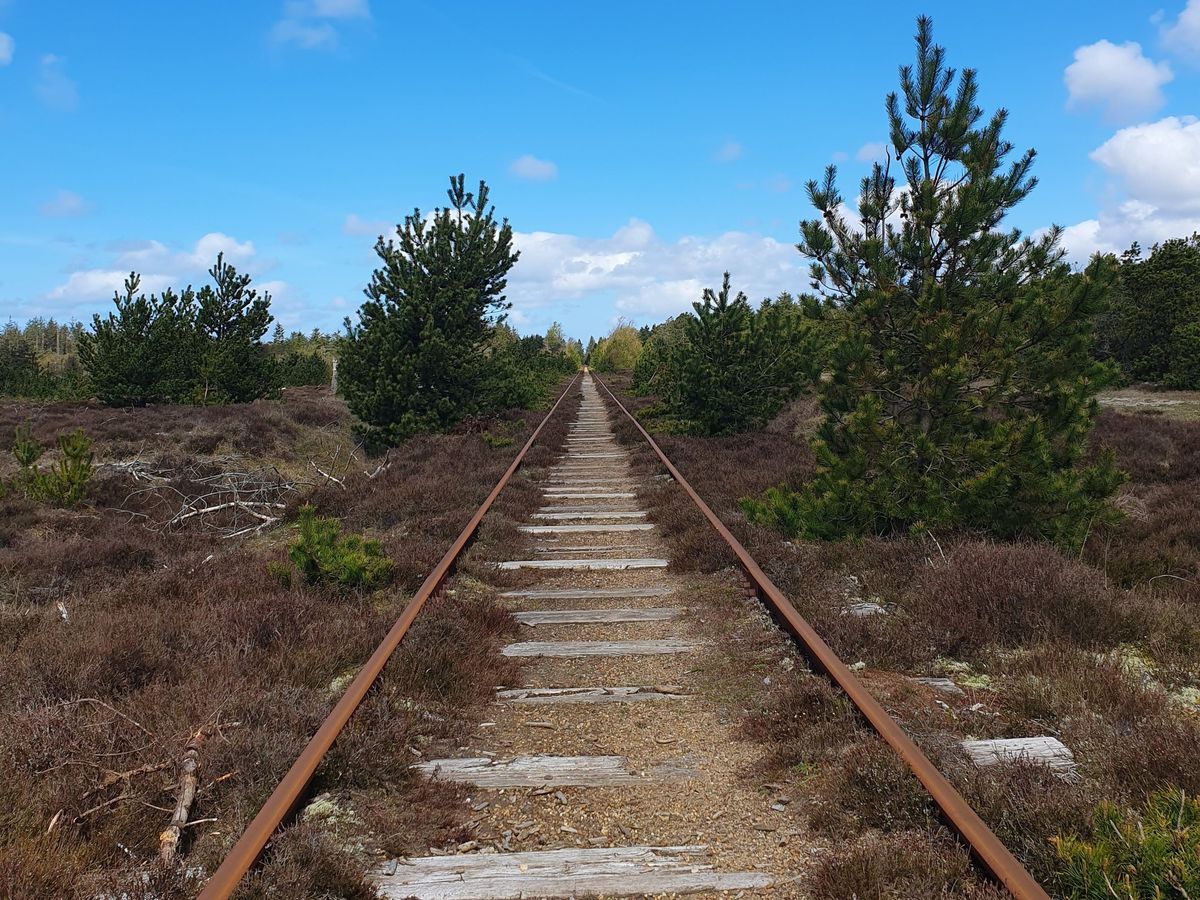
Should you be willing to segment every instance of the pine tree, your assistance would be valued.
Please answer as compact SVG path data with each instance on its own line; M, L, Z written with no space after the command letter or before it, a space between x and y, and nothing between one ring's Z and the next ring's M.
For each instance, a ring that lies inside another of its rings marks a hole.
M103 319L95 313L91 332L81 332L79 339L79 357L88 374L97 397L109 406L138 406L156 402L176 402L188 400L193 389L198 362L195 323L194 294L190 288L179 294L167 289L161 297L140 293L140 276L132 271L124 283L124 294L114 293L115 312Z
M238 274L234 266L224 261L223 254L219 254L216 264L208 271L215 284L202 288L196 295L196 326L204 342L200 370L199 401L204 402L244 402L262 397L273 385L271 361L262 342L272 320L269 294L260 295L250 286L251 276Z
M1091 357L1093 317L1103 308L1114 278L1112 263L1098 258L1076 277L1063 262L1056 228L1037 241L1000 227L1005 214L1034 188L1032 149L1006 163L1013 146L1001 137L1007 114L1001 109L984 123L973 69L956 78L941 47L933 44L929 18L918 19L916 68L900 68L901 94L887 97L891 149L907 183L899 190L891 172L891 155L862 181L859 208L861 231L846 224L833 166L807 190L822 218L801 223L800 251L812 260L814 286L837 298L841 309L830 359L832 377L821 390L826 417L815 445L820 470L799 494L777 489L745 505L750 516L808 536L829 538L963 525L1005 536L1040 533L1068 546L1080 545L1120 478L1108 457L1086 466L1080 456L1096 411L1095 394L1113 375L1112 368Z
M752 308L742 291L731 299L730 275L726 271L720 292L705 288L702 302L693 303L694 315L682 317L682 334L670 350L662 391L665 408L688 429L711 435L742 431L764 424L818 375L815 344L795 301L786 293L776 301L766 300L758 311Z
M466 191L462 174L450 178L449 206L437 209L429 220L417 209L399 226L394 239L379 239L375 249L382 264L373 274L356 326L347 321L347 337L340 356L339 377L349 408L363 421L362 433L374 446L391 445L413 434L444 429L480 408L486 393L489 360L484 351L494 324L509 306L504 296L507 274L518 258L508 221L497 222L486 184L481 181L477 193Z
M286 337L284 328L280 322L276 322L272 335L272 343L275 345L282 345L285 341Z

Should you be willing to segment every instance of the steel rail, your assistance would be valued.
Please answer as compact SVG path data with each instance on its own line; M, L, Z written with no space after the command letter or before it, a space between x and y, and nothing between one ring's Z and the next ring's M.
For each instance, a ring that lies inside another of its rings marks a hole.
M513 475L551 417L579 379L578 373L559 397L452 545L422 584L395 623L339 700L199 894L199 900L224 900L232 895L243 877L256 862L279 827L300 802L325 755L375 683L426 601L435 594L474 535L482 519Z
M600 378L592 374L616 405L637 429L676 482L683 488L735 555L751 584L774 612L789 633L798 641L811 663L835 682L879 735L895 750L987 870L1018 900L1049 900L1049 896L907 734L900 725L881 705L771 581L746 550L687 481L645 429Z

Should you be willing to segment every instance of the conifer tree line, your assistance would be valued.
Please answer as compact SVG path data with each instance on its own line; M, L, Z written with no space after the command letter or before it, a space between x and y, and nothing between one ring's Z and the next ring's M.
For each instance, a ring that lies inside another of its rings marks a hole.
M1109 308L1097 322L1097 347L1102 358L1112 358L1127 380L1155 382L1171 388L1200 389L1200 233L1155 245L1145 256L1136 242L1115 262L1117 277Z

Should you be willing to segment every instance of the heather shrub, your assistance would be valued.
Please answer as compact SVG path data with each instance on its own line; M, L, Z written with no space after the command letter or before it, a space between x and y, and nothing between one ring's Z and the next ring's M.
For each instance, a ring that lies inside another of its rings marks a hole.
M1033 640L1057 638L1082 647L1110 646L1133 637L1122 602L1099 571L1066 558L1049 545L1027 544L1010 545L968 541L950 551L946 560L915 572L903 606L929 633L930 643L943 655L955 656L969 654L989 645L1012 647Z
M300 508L298 522L299 538L288 548L289 557L308 583L314 584L323 582L343 587L371 590L382 586L390 580L393 570L393 563L383 555L379 541L352 535L342 535L340 525L336 519L316 516L313 506L306 505Z
M1090 841L1070 835L1059 835L1052 840L1062 865L1058 880L1064 896L1077 900L1139 900L1143 898L1190 898L1200 896L1200 799L1187 797L1184 791L1167 790L1151 795L1141 816L1132 816L1110 803L1102 804L1096 812Z
M909 831L882 836L868 836L854 844L823 855L815 865L809 879L811 896L825 898L856 898L860 900L907 900L911 898L931 898L979 900L997 900L1009 896L1003 889L984 881L975 874L968 851L943 834Z

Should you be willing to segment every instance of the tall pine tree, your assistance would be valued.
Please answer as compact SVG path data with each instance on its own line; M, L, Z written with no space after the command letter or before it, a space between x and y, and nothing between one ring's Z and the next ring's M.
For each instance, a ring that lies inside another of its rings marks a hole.
M450 178L449 206L436 209L428 220L417 208L396 231L395 239L380 238L375 249L383 265L374 271L356 326L347 319L347 338L340 357L339 378L348 406L362 420L364 437L375 446L391 445L413 434L444 429L477 410L486 395L489 359L484 351L493 327L509 306L503 294L507 275L519 256L512 246L512 230L507 220L497 222L484 181L475 193L465 190L463 174Z
M831 352L832 379L821 387L825 420L815 444L820 469L814 480L799 494L776 489L746 505L749 515L803 535L828 538L963 525L1005 536L1041 534L1068 546L1079 545L1120 479L1107 457L1088 466L1080 456L1097 408L1093 395L1112 377L1112 369L1090 356L1093 317L1103 308L1113 280L1112 263L1097 259L1077 278L1062 261L1057 228L1036 241L1000 227L1004 216L1034 188L1032 149L1009 162L1012 145L1001 137L1008 114L1002 109L985 121L978 105L975 71L947 69L944 50L933 43L929 18L918 19L916 65L900 68L901 94L887 97L891 152L861 183L858 229L847 223L831 166L822 183L809 182L808 195L822 218L801 223L800 251L812 260L813 286L836 298L841 309ZM893 159L906 183L899 188L892 172Z
M239 275L234 266L224 261L220 253L216 263L209 271L214 283L203 287L196 296L197 307L196 324L203 341L199 389L201 402L245 402L262 396L273 384L272 361L262 341L273 318L269 312L270 294L259 295L250 285L250 275Z

